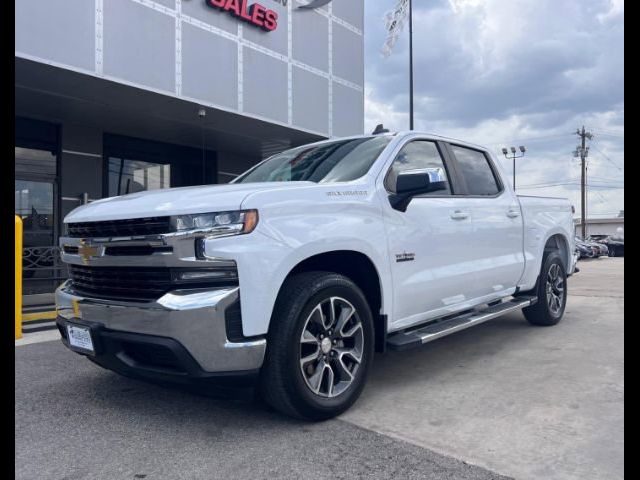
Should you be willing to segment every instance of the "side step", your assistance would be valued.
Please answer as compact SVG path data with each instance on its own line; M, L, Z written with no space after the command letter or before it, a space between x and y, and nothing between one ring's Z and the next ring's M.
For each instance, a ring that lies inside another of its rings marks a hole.
M505 302L499 303L482 310L470 312L451 318L444 320L435 320L422 327L390 334L387 339L387 345L390 350L403 350L416 347L448 335L482 323L513 311L519 310L534 304L538 299L534 296L519 296Z

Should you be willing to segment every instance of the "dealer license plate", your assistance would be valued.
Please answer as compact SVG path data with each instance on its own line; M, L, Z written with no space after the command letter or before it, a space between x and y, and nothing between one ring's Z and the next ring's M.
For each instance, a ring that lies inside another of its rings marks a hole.
M67 324L68 339L70 346L94 353L94 348L90 332L91 331L87 328L75 325Z

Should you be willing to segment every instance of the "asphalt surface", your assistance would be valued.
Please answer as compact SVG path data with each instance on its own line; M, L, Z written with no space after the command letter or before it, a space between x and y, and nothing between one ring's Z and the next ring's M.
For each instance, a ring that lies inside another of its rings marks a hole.
M483 467L519 479L599 480L624 478L624 258L602 258L578 262L581 272L568 279L568 299L564 318L554 327L529 326L521 312L510 314L406 352L390 352L376 359L372 376L361 398L341 419Z
M235 401L199 395L131 380L107 371L68 351L60 343L52 341L16 347L16 391L15 473L17 479L205 479L290 479L313 478L493 479L506 478L455 459L337 420L314 424L299 422L284 417L246 399Z
M604 258L580 263L581 273L569 280L570 294L565 319L553 328L530 327L518 312L408 352L377 356L370 382L356 406L336 420L313 424L288 419L249 399L222 399L144 383L111 373L66 350L58 341L49 341L57 332L40 332L16 343L15 416L15 470L17 479L97 479L334 478L473 479L505 478L610 479L623 478L624 360L623 344L624 260Z

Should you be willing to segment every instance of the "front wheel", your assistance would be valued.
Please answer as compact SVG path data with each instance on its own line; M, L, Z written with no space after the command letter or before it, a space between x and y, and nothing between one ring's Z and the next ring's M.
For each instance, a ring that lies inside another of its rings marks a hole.
M292 277L285 282L273 313L268 339L265 363L261 372L260 391L266 402L281 412L295 417L311 420L322 420L334 417L348 409L358 398L364 387L374 351L374 336L372 315L363 292L349 279L339 274L324 272L305 272Z
M537 296L537 303L523 309L524 316L531 324L543 326L549 326L557 324L561 319L564 313L567 299L567 277L564 265L560 253L553 252L544 257L539 280L536 290L531 293Z

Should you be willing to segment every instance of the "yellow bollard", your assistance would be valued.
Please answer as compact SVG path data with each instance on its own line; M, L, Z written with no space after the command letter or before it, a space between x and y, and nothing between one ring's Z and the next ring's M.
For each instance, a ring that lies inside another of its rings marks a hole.
M23 232L23 226L21 218L15 214L15 339L18 339L22 337L22 254Z

